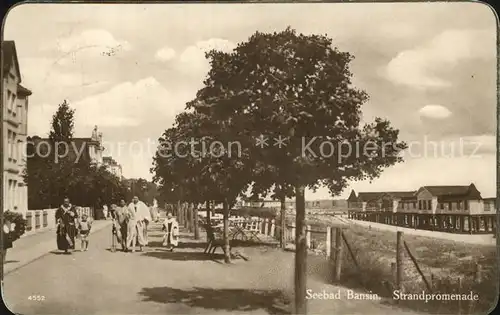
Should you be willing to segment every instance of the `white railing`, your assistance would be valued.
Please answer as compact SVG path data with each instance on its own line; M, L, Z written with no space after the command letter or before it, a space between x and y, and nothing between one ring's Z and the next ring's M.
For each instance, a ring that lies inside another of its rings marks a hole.
M50 209L28 210L25 215L26 223L26 231L23 236L32 234L41 231L54 229L56 227L55 214L58 208L54 208ZM83 214L86 214L88 217L93 218L93 212L91 208L87 207L76 207L76 210L79 217Z

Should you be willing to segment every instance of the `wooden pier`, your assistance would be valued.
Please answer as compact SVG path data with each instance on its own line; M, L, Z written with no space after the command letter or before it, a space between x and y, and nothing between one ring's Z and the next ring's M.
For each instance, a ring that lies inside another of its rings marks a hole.
M397 213L386 211L361 211L351 210L347 213L349 219L359 220L379 223L409 228L434 231L454 233L465 234L494 234L496 231L497 218L496 214L434 214L412 213Z

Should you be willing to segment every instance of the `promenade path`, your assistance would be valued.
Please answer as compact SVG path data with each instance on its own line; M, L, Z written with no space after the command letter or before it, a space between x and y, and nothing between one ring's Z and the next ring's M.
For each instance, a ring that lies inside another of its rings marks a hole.
M183 231L180 246L174 253L165 251L161 246L160 224L154 224L150 232L150 245L144 252L128 253L109 251L111 229L108 225L91 235L89 252L75 252L71 255L61 255L47 250L48 254L8 273L4 279L4 301L11 312L27 315L105 314L109 315L142 314L290 314L293 297L293 282L294 254L263 246L240 248L251 260L236 260L230 265L222 264L222 254L212 259L203 253L204 241L194 241L191 236ZM308 300L309 314L399 314L408 315L416 313L387 305L382 301L347 299L347 289L325 283L324 264L317 264L313 256L309 261L308 289L315 292L341 293L341 300ZM37 301L28 298L35 295L40 296Z

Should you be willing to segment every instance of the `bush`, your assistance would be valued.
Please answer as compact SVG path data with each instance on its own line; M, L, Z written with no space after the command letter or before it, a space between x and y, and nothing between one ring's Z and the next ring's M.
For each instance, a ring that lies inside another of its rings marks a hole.
M4 224L7 220L8 221L15 224L15 229L11 233L12 241L14 241L18 239L25 233L26 225L26 221L20 213L9 211L4 211L3 216Z

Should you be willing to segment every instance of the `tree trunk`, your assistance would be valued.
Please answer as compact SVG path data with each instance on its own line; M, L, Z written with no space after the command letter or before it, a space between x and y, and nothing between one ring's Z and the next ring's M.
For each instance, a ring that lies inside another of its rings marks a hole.
M188 203L187 206L187 214L186 219L188 231L191 233L193 232L192 227L192 215L193 205L192 203Z
M286 198L285 194L283 194L280 199L281 204L280 213L280 246L283 250L284 249L286 245L285 235L286 229Z
M229 209L228 204L226 200L224 200L223 205L223 224L224 232L223 230L224 250L224 259L225 263L230 263L231 261L230 253L229 238Z
M193 203L191 203L190 211L189 215L190 213L190 221L189 219L190 231L192 233L194 233L194 212L195 204Z
M295 262L295 313L300 315L307 314L306 293L306 267L307 253L305 223L305 186L301 185L296 185L296 239Z
M175 210L175 216L176 216L178 221L181 225L182 221L181 214L181 202L182 201L178 200L176 209Z
M206 201L206 223L207 225L211 225L211 216L210 205L210 201ZM208 228L207 230L207 241L208 239Z
M200 239L198 221L198 204L197 202L194 206L193 224L194 228L194 238L195 240L199 240Z
M181 206L181 211L182 225L185 229L186 227L186 203L183 202Z

